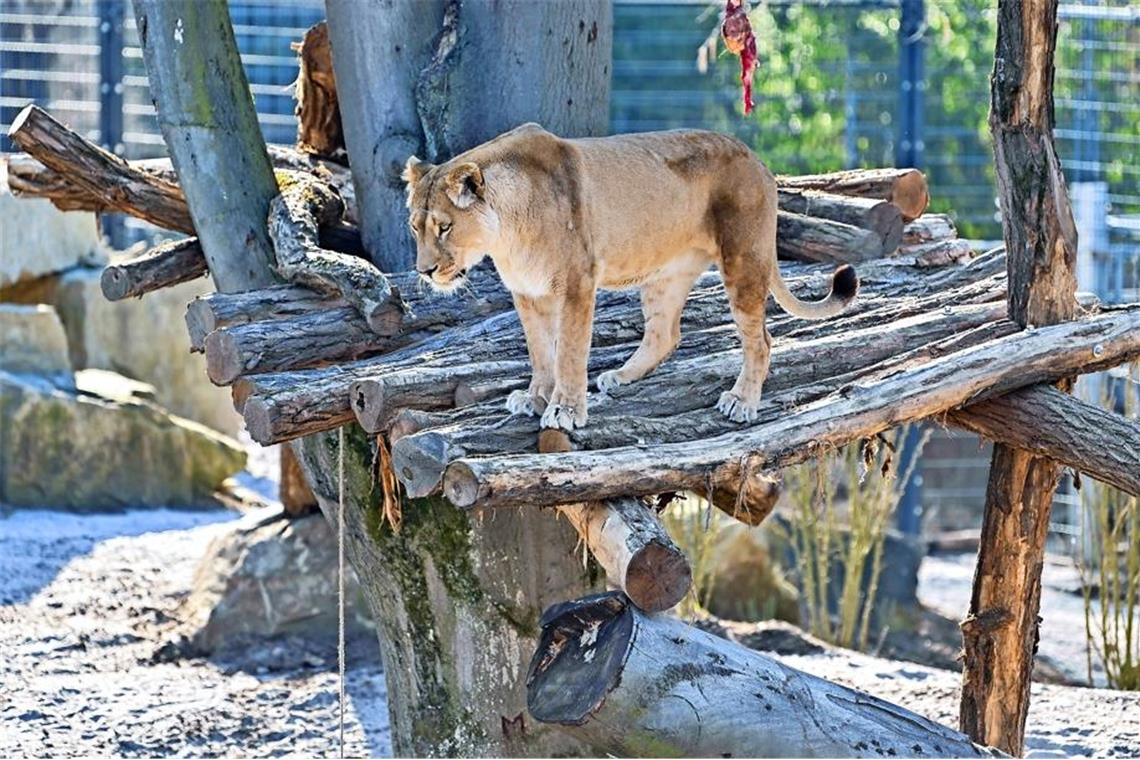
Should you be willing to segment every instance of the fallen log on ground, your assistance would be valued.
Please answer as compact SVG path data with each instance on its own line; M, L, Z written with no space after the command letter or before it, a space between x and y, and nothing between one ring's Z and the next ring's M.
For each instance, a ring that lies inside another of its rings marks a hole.
M640 495L685 490L700 492L711 476L738 472L746 455L752 458L751 466L772 469L798 462L827 446L839 446L911 420L923 418L1030 385L1114 366L1140 356L1140 306L1116 310L1063 324L1019 332L840 393L805 406L774 421L694 443L665 444L648 451L640 447L549 454L460 459L449 464L444 474L443 492L457 507L475 508L597 500L620 495Z
M22 149L86 194L103 200L104 209L127 213L168 229L193 234L194 230L182 191L174 182L130 165L127 161L103 149L69 129L39 107L30 104L16 116L8 132L9 138Z
M638 757L963 757L996 756L992 751L972 743L966 736L885 701L793 669L775 659L700 630L667 615L646 616L619 593L605 593L553 606L543 614L541 636L527 675L527 706L535 720L555 725L589 745L599 755Z
M902 216L897 206L885 200L833 194L809 190L778 189L778 208L782 211L830 220L876 232L883 241L884 250L893 250L901 242L903 234Z
M667 610L679 603L689 590L692 578L690 566L683 552L678 548L658 521L651 508L638 499L621 498L603 502L562 506L557 509L574 527L594 557L605 571L612 585L622 590L639 609L652 613Z
M351 305L363 318L373 332L381 336L390 336L398 332L406 310L397 291L385 276L370 261L321 248L317 228L340 222L344 211L343 201L332 187L300 172L286 174L278 172L279 195L270 202L268 230L276 255L276 270L284 279L330 295L336 295Z
M199 278L208 275L208 267L197 238L192 237L180 240L166 241L155 246L136 258L112 263L104 268L100 283L103 296L112 302L132 297L139 297L149 292Z
M988 439L1058 461L1062 464L1130 494L1140 496L1140 423L1096 406L1086 403L1051 386L1039 386L1025 389L948 414L947 420Z
M838 194L880 199L889 201L899 208L905 221L910 221L922 215L929 203L929 193L925 176L916 169L881 168L877 169L857 169L824 174L797 176L776 176L777 186L782 189L802 189L823 191Z

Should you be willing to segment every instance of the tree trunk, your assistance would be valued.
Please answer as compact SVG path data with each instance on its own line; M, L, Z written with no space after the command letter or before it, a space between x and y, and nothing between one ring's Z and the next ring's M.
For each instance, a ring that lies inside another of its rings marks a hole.
M601 756L650 757L963 757L994 756L992 751L971 743L966 736L884 701L791 668L774 659L667 617L644 615L619 594L609 593L562 604L547 611L542 619L543 635L528 672L528 705L537 720L557 725L562 731L579 738Z
M354 425L347 437L347 522L350 554L380 629L396 755L576 755L584 750L577 741L530 721L525 702L524 671L537 640L540 612L552 603L586 593L600 581L594 564L582 565L574 529L551 510L499 513L480 520L437 498L402 504L403 521L398 534L377 518L379 494L372 489L372 444ZM414 249L407 233L404 191L398 175L409 154L445 158L526 121L539 121L554 132L568 136L604 134L608 117L611 9L607 0L544 3L516 0L492 6L410 0L368 4L347 0L328 0L327 10L344 132L359 198L365 244L383 271L410 270ZM334 514L336 450L317 436L298 443L301 460L326 514ZM445 5L450 26L443 27Z
M998 0L998 31L992 83L990 125L994 140L996 172L1008 260L1009 318L1021 325L1043 326L1071 320L1076 314L1075 277L1077 235L1053 138L1053 77L1057 22L1057 0ZM1051 504L1061 470L1057 462L999 443L994 448L970 611L962 626L964 638L964 680L960 714L962 729L975 739L1017 756L1022 753L1032 667L1038 634L1042 566ZM1059 386L1068 392L1072 384L1063 380Z

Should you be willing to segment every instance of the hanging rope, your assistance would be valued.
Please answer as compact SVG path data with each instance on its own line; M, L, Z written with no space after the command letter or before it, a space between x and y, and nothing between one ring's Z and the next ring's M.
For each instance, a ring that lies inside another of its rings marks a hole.
M339 684L339 758L345 758L345 672L346 668L345 601L345 494L344 490L345 470L345 459L344 452L345 442L344 425L338 429L338 509L337 524L338 528L337 541L338 581L338 662Z

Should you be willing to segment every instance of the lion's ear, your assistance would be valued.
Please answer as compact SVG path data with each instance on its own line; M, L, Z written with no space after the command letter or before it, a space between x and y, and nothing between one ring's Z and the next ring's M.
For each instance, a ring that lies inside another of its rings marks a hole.
M451 170L447 177L446 184L446 193L453 204L459 208L466 208L484 197L484 181L482 172L479 166L473 163L464 163Z
M407 161L401 176L404 182L410 186L415 184L433 168L433 165L413 155Z

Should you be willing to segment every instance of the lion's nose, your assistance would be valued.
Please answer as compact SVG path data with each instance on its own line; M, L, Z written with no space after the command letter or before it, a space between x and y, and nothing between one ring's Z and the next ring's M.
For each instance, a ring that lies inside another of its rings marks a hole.
M438 265L425 269L417 268L417 270L421 276L430 278L433 273L438 269Z

